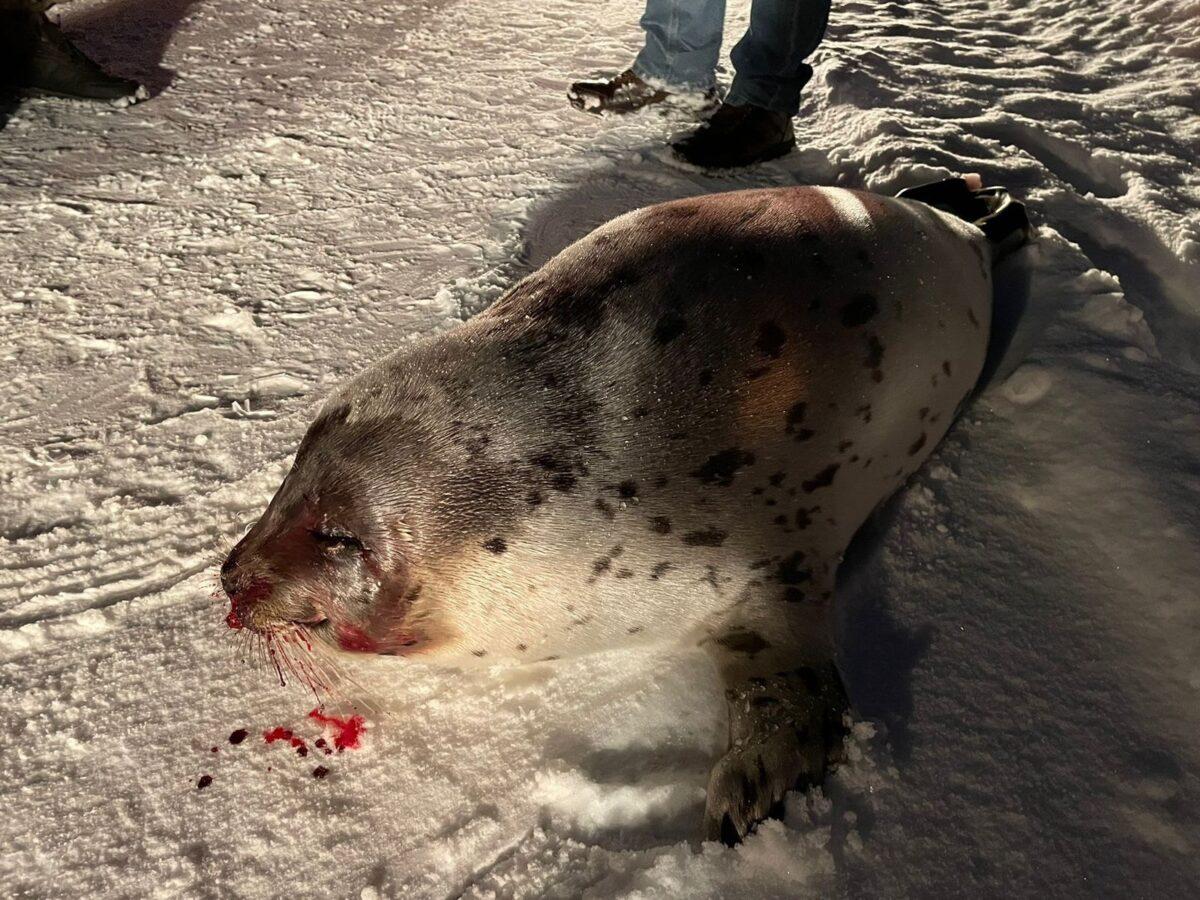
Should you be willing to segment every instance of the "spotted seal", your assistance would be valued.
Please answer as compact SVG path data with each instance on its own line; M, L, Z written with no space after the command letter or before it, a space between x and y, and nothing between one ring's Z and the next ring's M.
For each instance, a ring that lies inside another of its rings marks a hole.
M836 569L859 525L932 453L979 377L988 347L994 250L1021 228L995 226L1003 212L977 181L957 180L902 200L836 188L802 187L732 192L665 203L625 214L575 243L463 326L393 353L332 394L302 440L294 464L263 515L228 556L221 573L231 604L228 622L269 637L296 634L349 651L396 655L457 665L507 658L533 662L642 642L691 641L709 650L725 683L730 722L730 747L711 772L706 815L706 835L733 843L775 809L790 788L818 780L840 747L846 699L836 670L831 612Z

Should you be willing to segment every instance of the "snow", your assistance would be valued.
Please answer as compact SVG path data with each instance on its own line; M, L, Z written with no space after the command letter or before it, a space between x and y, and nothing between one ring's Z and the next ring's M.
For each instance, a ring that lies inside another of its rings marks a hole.
M41 99L22 103L0 134L4 246L0 269L0 798L0 882L11 896L681 897L924 896L1195 896L1200 893L1200 52L1200 4L1184 0L1123 4L1077 0L950 0L937 4L837 2L798 124L799 152L748 173L718 178L663 164L663 137L687 123L684 111L602 121L568 108L566 80L627 62L637 47L635 0L370 3L84 0L61 9L65 26L116 71L145 78L157 96L126 109ZM1004 267L1001 291L1029 299L1004 363L926 467L855 543L842 575L843 666L858 718L849 761L821 792L791 796L787 814L732 850L695 841L707 770L725 735L720 686L706 659L694 650L622 651L522 668L450 673L381 658L355 663L355 682L329 708L368 716L362 750L302 759L260 733L281 725L312 741L311 696L239 658L214 595L214 565L277 487L319 396L394 346L457 324L570 241L623 210L669 198L748 186L814 183L890 191L950 172L976 171L1024 197L1041 226L1041 242ZM745 29L745 5L731 3L729 36Z

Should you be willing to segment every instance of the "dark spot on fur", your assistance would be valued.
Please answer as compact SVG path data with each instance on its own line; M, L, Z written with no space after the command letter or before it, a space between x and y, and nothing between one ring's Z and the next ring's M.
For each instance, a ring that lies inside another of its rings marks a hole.
M771 566L772 560L768 558L764 558L751 563L748 568L751 570L758 570Z
M816 433L814 430L806 428L801 428L795 433L794 438L796 442L803 442L813 437Z
M698 381L701 387L706 387L713 381L713 371L710 369L702 369L698 376Z
M551 480L551 486L556 490L563 492L569 492L574 489L577 483L577 479L573 474L567 473L561 473L554 476Z
M753 381L765 375L769 370L769 366L762 366L748 369L744 372L747 379Z
M628 500L634 499L638 493L638 486L636 482L632 480L627 480L620 483L616 489L618 495L621 499Z
M650 526L651 530L658 534L665 535L671 533L672 527L669 518L663 516L653 517L650 521Z
M602 514L606 519L611 520L615 519L615 510L612 505L602 498L597 498L595 502L595 506Z
M751 494L755 496L760 496L765 492L765 488L760 486L756 486L751 490Z
M947 376L951 376L951 363L948 359L942 362L942 370Z
M782 471L771 474L768 480L771 486L778 487L786 477L786 473Z
M487 650L473 650L472 655L476 657L483 657L487 655Z
M806 493L810 493L818 489L829 486L832 482L841 464L834 463L829 465L818 473L812 478L804 481L801 486Z
M664 475L658 475L654 481L654 488L661 488L665 487L669 483L669 479Z
M654 339L657 344L664 346L680 336L686 329L687 324L685 319L675 313L667 313L660 318L654 330Z
M795 524L797 529L803 530L811 526L812 520L807 509L801 508L797 510L795 517Z
M682 539L684 543L690 546L695 546L718 547L722 545L728 536L726 532L714 529L690 532L684 535Z
M867 339L868 353L864 363L864 367L874 369L878 368L882 363L884 352L884 348L879 338L875 335L870 335Z
M773 519L773 523L778 526L782 526L788 524L788 517L782 514L777 516Z
M881 369L876 369L872 371L871 376L872 380L876 383L880 383L884 380L884 376Z
M935 423L939 421L941 413L936 413L931 415L929 419L929 423Z
M908 455L913 456L924 447L927 439L926 435L923 431L918 439L912 444L908 450Z
M656 564L652 569L649 578L652 580L658 580L673 567L672 563L664 561Z
M526 503L530 506L535 507L540 505L545 501L545 496L540 491L534 490L526 496Z
M525 652L528 648L526 644L522 643L518 643L515 648L520 652Z
M795 551L779 563L776 572L776 580L786 585L796 585L810 581L812 577L812 568L802 567L806 557L803 552Z
M643 626L633 626L627 629L627 633L632 635L640 633L644 630Z
M762 354L772 359L778 359L787 339L786 333L775 321L767 321L760 325L758 337L755 346Z
M484 548L497 555L502 554L507 551L507 542L501 537L497 536L490 539L483 544Z
M644 418L649 415L649 409L644 406L639 406L633 410L633 414L634 418Z
M790 603L800 603L806 601L806 595L802 590L796 587L786 587L782 595L782 601Z
M858 327L871 320L879 311L878 301L870 294L860 294L854 298L841 309L841 321L845 327Z
M843 452L847 449L853 446L854 442L850 440L841 440L838 445L838 451Z
M771 646L763 637L756 632L746 629L737 629L729 632L715 639L715 642L731 652L752 657Z
M969 307L967 310L967 314L970 321L974 327L979 328L979 323L973 311Z
M743 467L751 465L756 461L752 453L744 452L740 448L734 447L713 455L699 468L689 474L705 484L714 484L724 487L731 485L737 472Z
M625 568L621 568L615 575L616 578L621 579L626 579L634 577L634 573L632 570Z
M860 416L864 423L870 423L872 416L872 411L870 403L860 406L856 410L856 414Z
M594 561L592 565L592 571L595 576L602 575L611 568L612 562L612 558L608 556L602 556Z
M791 434L795 432L795 428L803 422L807 411L807 404L803 402L797 402L791 406L787 412L785 419L785 429L786 433Z
M930 407L921 407L918 413L919 420L924 421L928 415L930 411Z

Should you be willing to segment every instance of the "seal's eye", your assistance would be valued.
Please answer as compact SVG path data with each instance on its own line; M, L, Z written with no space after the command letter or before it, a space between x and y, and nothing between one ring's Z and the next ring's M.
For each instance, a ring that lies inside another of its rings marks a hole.
M324 531L319 529L310 531L313 538L322 548L335 552L360 553L364 551L364 546L360 540L349 533L337 530Z

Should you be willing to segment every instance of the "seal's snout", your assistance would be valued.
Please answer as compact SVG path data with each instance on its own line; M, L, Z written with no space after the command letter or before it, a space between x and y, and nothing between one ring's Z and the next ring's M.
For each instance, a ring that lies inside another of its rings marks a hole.
M262 579L248 579L238 563L238 548L234 548L223 564L220 573L222 587L230 601L231 607L226 619L227 626L234 629L246 627L254 607L272 593L270 583Z

